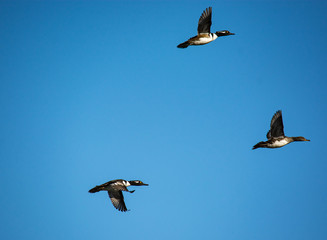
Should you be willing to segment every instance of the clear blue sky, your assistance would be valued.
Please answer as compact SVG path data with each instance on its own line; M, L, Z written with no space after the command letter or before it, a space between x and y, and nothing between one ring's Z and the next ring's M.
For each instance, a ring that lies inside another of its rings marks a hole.
M326 144L327 124L327 14L327 3L323 1L102 1L86 2L70 1L0 1L0 102L1 106L0 163L1 170L0 225L1 239L135 239L150 240L155 239L294 240L327 240L327 149ZM117 178L130 180L137 179L149 183L149 187L134 187L135 194L125 193L126 206L132 211L122 213L113 208L106 193L89 194L88 190L96 185ZM208 6L213 6L212 31L228 29L238 35L220 38L205 46L179 49L175 46L196 34L198 20L203 10ZM285 134L289 136L304 136L312 142L293 143L283 148L250 150L253 145L265 139L272 115L279 109L283 111Z

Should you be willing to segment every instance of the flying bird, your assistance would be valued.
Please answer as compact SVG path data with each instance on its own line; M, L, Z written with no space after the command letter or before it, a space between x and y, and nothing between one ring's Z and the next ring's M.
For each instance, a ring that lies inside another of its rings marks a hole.
M126 191L132 193L136 190L130 191L126 188L131 185L136 186L147 186L149 185L142 182L143 181L135 180L128 181L121 179L116 179L118 180L113 180L105 183L101 185L95 187L89 190L89 193L95 193L101 191L107 191L112 203L114 207L120 211L124 212L128 211L127 210L124 200L124 197L122 191Z
M270 128L266 136L267 136L268 141L264 142L263 140L255 145L254 145L252 149L263 148L279 148L284 146L292 142L297 141L311 141L301 136L299 137L288 137L284 135L282 115L282 110L278 110L274 115L271 121Z
M227 30L217 31L216 33L212 33L211 34L210 29L212 22L211 20L212 16L212 7L208 7L205 11L204 10L199 20L198 25L198 35L194 37L193 37L177 46L179 48L186 48L191 45L203 45L213 41L219 37L223 36L234 35L236 33L232 33Z

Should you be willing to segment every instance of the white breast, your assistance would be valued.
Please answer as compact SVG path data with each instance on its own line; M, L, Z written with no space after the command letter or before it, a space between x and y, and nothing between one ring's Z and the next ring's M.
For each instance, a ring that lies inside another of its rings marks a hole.
M286 139L283 139L275 141L273 144L268 144L268 147L271 148L275 148L282 147L288 144L289 143Z
M196 42L195 40L195 44L200 44L198 45L202 44L205 44L210 42L213 41L212 39L208 38L199 38Z
M208 36L204 37L200 37L198 40L194 41L194 44L197 45L201 45L206 44L216 39L217 37L217 35L215 34L211 34L213 33L209 34Z

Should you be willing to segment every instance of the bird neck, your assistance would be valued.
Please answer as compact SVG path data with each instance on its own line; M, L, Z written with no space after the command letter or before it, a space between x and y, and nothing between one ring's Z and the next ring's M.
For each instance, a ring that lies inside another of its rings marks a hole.
M223 31L218 31L214 34L218 37L226 36L229 34L227 34Z
M132 180L128 182L130 183L128 184L135 186L139 185L134 181Z

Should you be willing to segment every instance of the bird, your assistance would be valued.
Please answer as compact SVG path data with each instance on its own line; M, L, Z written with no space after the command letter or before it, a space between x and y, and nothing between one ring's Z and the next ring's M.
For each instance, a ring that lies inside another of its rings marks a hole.
M101 191L107 191L110 199L114 207L120 211L124 212L128 211L125 204L124 199L124 197L122 191L126 191L132 193L136 190L128 191L127 187L132 185L135 186L148 186L148 184L146 184L139 180L131 180L129 181L121 179L115 179L117 180L112 180L100 185L98 185L93 188L89 190L89 193L95 193Z
M186 48L191 45L203 45L213 41L219 37L223 36L234 35L236 33L232 33L227 30L217 31L216 33L212 33L211 34L210 29L212 22L211 20L212 16L212 7L210 7L203 11L198 23L198 27L197 32L198 30L198 35L194 37L193 37L177 46L179 48Z
M268 140L269 141L262 141L253 146L252 150L259 148L279 148L284 146L292 142L297 141L311 141L301 136L297 137L288 137L284 135L282 115L282 111L278 110L273 116L272 121L271 119L270 129L267 134L266 136Z

